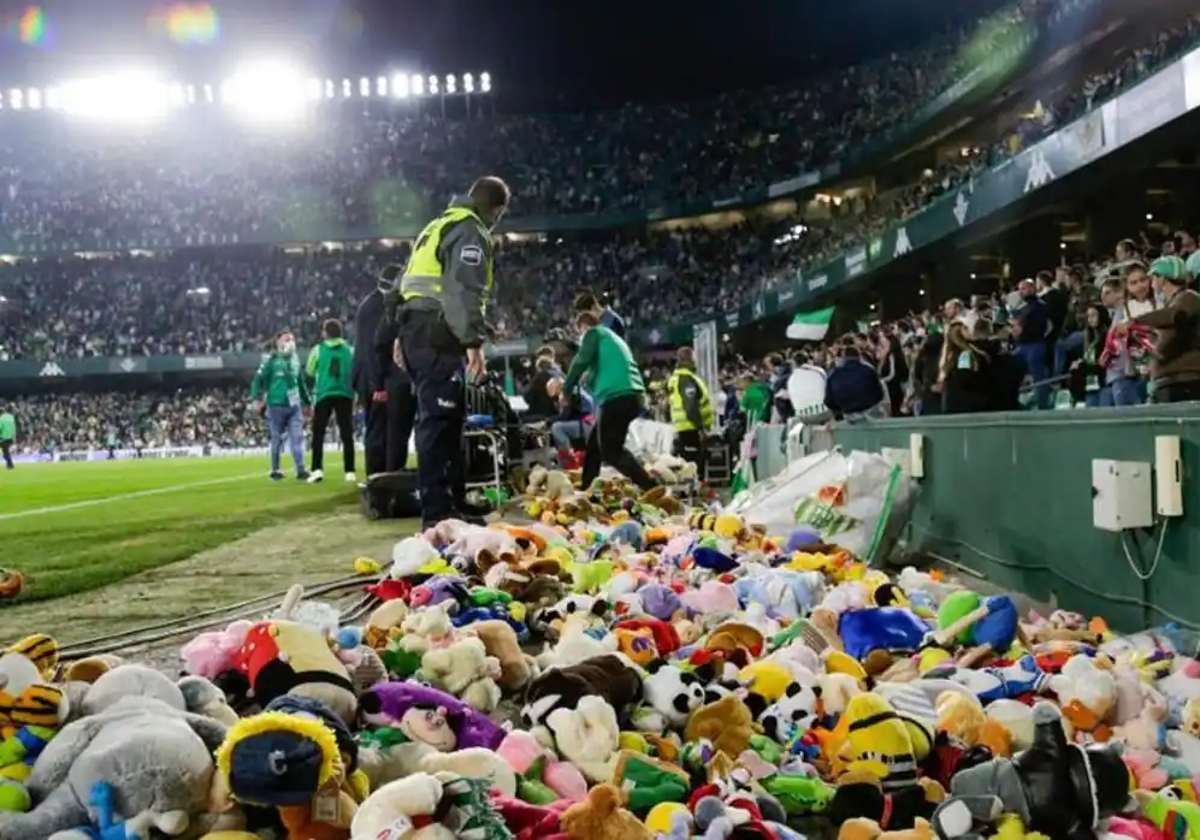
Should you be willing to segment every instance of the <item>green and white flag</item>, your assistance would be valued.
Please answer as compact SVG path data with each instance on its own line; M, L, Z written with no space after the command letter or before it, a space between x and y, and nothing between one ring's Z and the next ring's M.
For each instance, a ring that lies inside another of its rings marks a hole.
M829 308L808 312L800 312L796 314L792 322L787 328L786 334L788 339L797 340L818 341L823 339L828 332L834 313L834 306Z

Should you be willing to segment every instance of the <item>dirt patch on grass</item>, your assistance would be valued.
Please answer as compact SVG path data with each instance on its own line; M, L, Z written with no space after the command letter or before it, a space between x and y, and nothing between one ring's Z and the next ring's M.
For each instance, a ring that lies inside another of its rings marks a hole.
M12 641L34 631L48 632L65 643L129 630L283 590L295 583L310 586L353 574L353 560L363 556L386 562L396 541L415 529L412 521L367 522L358 512L347 511L301 519L257 531L243 538L174 563L89 592L0 610L0 639ZM360 593L350 592L347 600Z

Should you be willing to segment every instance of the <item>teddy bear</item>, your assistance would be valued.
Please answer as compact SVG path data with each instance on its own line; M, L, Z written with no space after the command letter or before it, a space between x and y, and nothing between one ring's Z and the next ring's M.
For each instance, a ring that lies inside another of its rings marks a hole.
M545 726L535 731L535 735L548 735L559 754L573 765L591 782L600 782L609 779L614 771L620 746L620 732L616 710L600 696L590 695L581 698L573 708L557 707L545 718Z
M1098 666L1094 658L1083 655L1074 655L1067 660L1060 673L1049 677L1046 684L1057 696L1065 718L1075 730L1089 733L1098 740L1107 740L1112 733L1106 722L1116 703L1117 697L1116 681L1111 671Z
M731 756L737 756L749 747L750 741L758 730L750 710L742 700L731 693L692 712L685 727L685 740L692 741L706 739L712 742L715 748Z
M503 691L520 691L537 672L536 660L522 650L516 632L509 623L501 620L485 620L474 622L459 631L463 635L475 636L482 640L488 656L496 659L500 666L500 675L495 681Z
M352 837L385 837L389 840L453 840L456 834L433 819L443 798L443 783L431 773L419 772L378 787L358 808L349 827Z
M500 702L501 691L496 682L502 675L499 660L488 655L483 639L475 636L464 636L448 646L430 649L422 655L419 676L436 686L461 699L485 713L493 712Z
M586 799L573 805L564 812L561 819L562 829L570 840L653 840L649 831L641 821L624 807L621 791L610 783L598 784L590 790Z

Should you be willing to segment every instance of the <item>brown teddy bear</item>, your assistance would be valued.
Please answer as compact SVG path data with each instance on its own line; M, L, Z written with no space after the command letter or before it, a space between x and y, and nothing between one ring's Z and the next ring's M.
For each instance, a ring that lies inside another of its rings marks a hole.
M604 783L591 788L586 799L569 807L563 814L561 820L562 829L571 840L652 840L652 835L643 823L623 806L621 790L610 783Z
M691 714L685 728L685 741L706 739L712 742L715 749L732 756L738 756L749 747L751 738L758 730L749 708L735 695L726 695L717 701L700 707Z

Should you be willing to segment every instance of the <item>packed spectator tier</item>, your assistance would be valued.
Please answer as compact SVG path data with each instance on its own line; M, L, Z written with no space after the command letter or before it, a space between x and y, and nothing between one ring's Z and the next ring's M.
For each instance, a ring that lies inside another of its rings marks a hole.
M403 252L378 255L375 264L356 252L291 254L261 247L210 247L214 241L250 241L268 225L294 225L294 240L327 241L350 218L389 207L421 223L427 210L414 189L390 190L378 167L420 171L449 189L481 171L506 171L495 160L531 161L527 149L539 149L537 174L513 177L518 208L539 207L520 193L542 183L575 190L602 182L550 174L565 159L597 148L641 149L629 139L635 134L659 150L677 152L687 144L652 144L652 128L663 110L629 107L596 138L599 123L581 116L496 118L471 125L427 114L319 122L306 131L248 136L230 156L215 112L200 117L219 124L202 143L183 123L132 133L36 122L48 114L22 114L5 138L7 191L0 194L0 215L6 234L31 244L75 237L141 236L151 229L166 240L183 235L197 247L149 256L25 261L0 267L0 359L139 355L257 350L282 326L298 330L302 341L313 339L319 319L337 316L347 323L379 260L404 258ZM756 220L717 230L699 227L671 232L623 229L595 235L502 243L498 261L494 318L499 338L535 336L569 321L567 305L580 286L606 293L635 324L686 322L738 307L776 281L825 262L911 216L985 167L996 163L1152 72L1195 40L1196 20L1193 16L1119 57L1108 71L1039 105L1037 117L1009 126L994 142L924 174L917 182L886 197L845 202L827 217ZM620 161L651 160L639 152L608 157L610 173L625 171ZM711 147L723 133L710 131L695 134ZM647 202L652 191L645 183L631 194ZM748 156L768 153L752 144L741 150ZM577 134L551 136L573 125Z
M351 231L397 236L483 172L504 175L515 189L513 215L542 217L653 208L672 201L731 195L813 171L882 136L969 72L980 47L980 14L993 13L999 4L988 1L949 14L947 26L920 47L794 85L735 92L689 102L627 106L607 112L527 115L479 114L447 116L426 100L348 99L305 110L302 123L256 132L219 107L182 108L162 124L110 126L47 110L6 113L5 139L0 144L0 216L6 238L21 252L103 244L133 246L183 238L192 243L333 238ZM982 38L995 45L1068 7L1086 5L1085 0L1026 0L991 17Z

